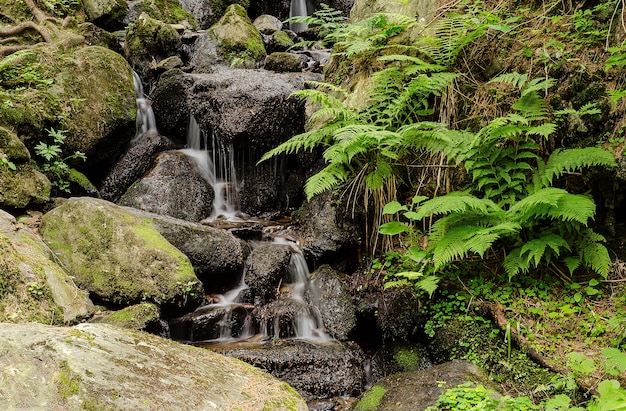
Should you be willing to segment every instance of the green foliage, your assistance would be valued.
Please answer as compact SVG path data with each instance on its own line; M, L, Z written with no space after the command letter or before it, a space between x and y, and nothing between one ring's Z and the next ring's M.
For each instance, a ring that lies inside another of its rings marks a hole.
M512 398L508 396L501 396L479 384L477 385L471 382L467 382L446 390L438 399L436 405L426 408L426 411L467 410L500 410L504 411L508 410L513 411L536 410L542 409L538 406L534 405L528 397L522 397Z
M535 139L547 139L557 127L539 92L555 83L550 79L528 79L526 75L511 73L493 79L491 83L505 83L520 90L520 97L512 106L512 112L505 116L494 119L476 133L450 132L444 128L439 128L410 125L399 131L427 150L442 152L449 160L463 165L473 181L468 190L455 192L425 201L413 202L411 211L402 213L411 223L397 224L393 227L383 226L383 233L410 232L417 222L427 219L439 218L429 228L430 259L425 259L422 266L436 272L441 270L454 261L476 254L482 258L497 246L504 248L506 256L502 265L510 277L560 259L571 273L579 266L586 266L606 278L611 260L603 244L604 238L587 226L595 213L595 203L590 197L553 187L554 179L571 172L594 166L613 167L616 159L610 152L594 147L554 151L545 163L539 155L539 144ZM590 107L583 107L583 113L596 112Z
M0 167L4 167L3 166L8 168L11 170L16 171L16 166L13 162L8 159L4 153L0 153Z
M47 144L41 140L35 147L35 152L38 156L42 157L44 161L42 167L44 172L52 182L53 186L57 188L60 192L70 193L70 184L68 180L69 166L66 161L78 159L85 161L86 157L83 152L77 151L70 155L63 157L63 151L62 147L66 137L66 130L56 130L52 128L47 130L49 137L53 139L53 144Z
M26 284L27 288L27 290L33 297L38 299L44 296L44 291L43 287L36 282L30 282Z
M334 33L346 26L346 19L343 15L342 11L333 8L322 2L319 7L312 15L306 16L294 16L286 20L284 23L304 23L311 29L315 30L317 35L321 40L320 45L324 47L330 47L333 45ZM312 47L318 45L318 40L306 40L295 44L293 47Z

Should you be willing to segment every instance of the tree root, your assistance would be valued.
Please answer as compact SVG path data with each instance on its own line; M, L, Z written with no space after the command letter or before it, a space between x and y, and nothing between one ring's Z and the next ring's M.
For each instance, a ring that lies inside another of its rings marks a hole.
M11 36L18 34L28 29L34 30L38 32L44 40L44 41L49 43L53 41L51 37L50 33L46 28L31 21L26 21L14 26L8 27L4 27L0 28L0 37L4 37Z

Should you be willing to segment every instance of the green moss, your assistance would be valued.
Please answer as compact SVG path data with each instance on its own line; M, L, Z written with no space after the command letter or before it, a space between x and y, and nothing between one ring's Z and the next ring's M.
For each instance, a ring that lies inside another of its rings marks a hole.
M375 385L365 393L355 406L354 411L369 411L376 410L387 390L383 387L378 385Z
M144 12L153 18L169 24L181 23L188 22L193 28L197 28L197 23L193 15L182 8L179 2L175 0L143 0L135 5L136 10L142 13Z
M177 31L168 24L152 18L144 13L133 23L128 26L126 33L126 49L130 58L135 58L146 57L154 55L171 55L176 54L180 40L180 36Z
M160 314L159 309L156 305L149 303L143 303L124 308L96 321L115 325L120 327L141 330L145 328L148 322L158 319Z
M420 355L413 350L407 349L399 349L394 355L394 359L398 365L402 368L403 371L412 371L419 370L420 366Z
M229 59L230 63L236 62L240 65L247 67L255 66L266 57L266 52L260 32L254 26L249 18L245 9L241 6L237 4L233 4L228 7L224 16L210 29L210 33L217 39L219 53Z
M284 47L290 47L294 45L294 44L292 40L286 32L282 31L278 30L280 31L275 31L272 35L273 38L276 43Z
M61 362L61 369L57 379L58 386L58 390L61 398L66 399L79 393L81 380L80 376L75 375L71 370L67 362Z
M6 207L19 208L24 208L32 204L40 204L49 200L51 187L51 182L30 163L23 164L18 164L16 171L11 170L7 167L0 167L0 204Z
M3 127L0 127L0 151L4 152L9 159L15 162L20 161L26 161L30 159L30 154L28 150L15 133Z

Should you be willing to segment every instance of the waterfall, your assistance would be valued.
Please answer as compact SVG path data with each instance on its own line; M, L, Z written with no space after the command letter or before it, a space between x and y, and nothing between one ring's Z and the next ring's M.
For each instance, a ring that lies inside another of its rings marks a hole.
M190 116L187 137L187 148L180 151L194 160L202 175L214 190L213 210L209 220L214 220L218 218L224 218L230 220L236 219L242 215L238 208L238 184L235 170L234 153L232 146L224 147L213 133L210 142L200 128L194 116Z
M155 116L150 103L146 98L144 92L140 77L137 73L133 71L133 79L136 96L137 115L136 124L136 134L133 140L134 141L149 133L158 134L156 123Z
M290 18L297 16L304 16L304 17L308 16L307 0L291 0L290 7ZM300 23L290 22L289 25L290 30L297 32L302 32L308 29L308 25L305 23Z

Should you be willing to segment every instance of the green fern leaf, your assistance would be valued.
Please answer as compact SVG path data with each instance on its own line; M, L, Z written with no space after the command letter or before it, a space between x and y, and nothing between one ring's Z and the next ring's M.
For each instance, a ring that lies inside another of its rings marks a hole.
M304 188L308 201L314 196L335 187L345 180L347 174L344 168L335 164L330 164L319 172L308 179Z
M554 177L559 177L567 172L579 171L587 167L595 166L614 167L616 163L614 155L602 149L595 147L560 150L555 150L551 155L546 165L543 175L546 185L551 184Z
M560 253L560 249L564 248L570 251L570 247L567 241L557 234L548 234L536 239L531 240L527 242L521 247L520 254L521 258L525 258L528 264L532 263L536 267L538 266L543 258L547 257L546 248L550 248L557 257Z
M605 241L604 237L588 228L581 232L581 239L577 247L582 261L587 267L589 267L604 278L608 277L611 261L607 248L601 243Z
M558 199L556 206L549 209L548 214L551 218L566 221L575 221L587 226L588 220L594 217L596 209L595 203L592 198L582 195L566 193L562 197Z
M529 262L525 259L521 257L520 249L518 248L511 251L505 258L503 262L503 266L510 280L511 279L520 272L527 273L530 267Z
M442 196L434 198L423 203L417 211L420 219L429 216L451 213L461 213L470 210L474 212L478 212L486 215L490 210L497 210L497 206L491 200L481 199L469 194L460 192L462 193L452 193Z

